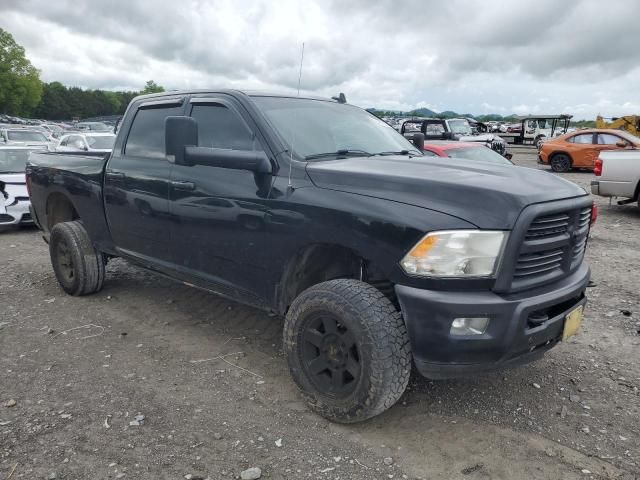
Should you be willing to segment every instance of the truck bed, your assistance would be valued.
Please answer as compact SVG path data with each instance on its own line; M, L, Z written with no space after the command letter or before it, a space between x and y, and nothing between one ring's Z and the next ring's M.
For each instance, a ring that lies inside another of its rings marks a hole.
M70 203L74 211L69 214L82 219L86 229L97 243L109 243L109 235L103 206L104 202L102 191L104 172L108 154L94 154L82 153L33 152L30 156L26 171L34 220L42 229L47 240L53 220L48 217L51 207L57 203L65 201Z
M636 150L619 150L617 151L604 151L600 153L599 157L602 162L602 174L596 178L597 190L592 189L592 192L601 196L612 197L620 197L634 199L636 198L638 186L640 183L640 151Z

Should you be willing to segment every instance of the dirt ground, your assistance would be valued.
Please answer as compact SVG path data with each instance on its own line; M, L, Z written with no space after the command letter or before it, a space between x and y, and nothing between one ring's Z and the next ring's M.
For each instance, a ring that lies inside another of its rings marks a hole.
M640 263L640 210L635 205L619 206L598 198L600 213L587 253L594 281L582 331L536 363L513 370L463 380L434 382L414 377L406 394L393 409L363 425L337 426L307 411L290 379L281 350L281 319L157 277L119 261L110 262L105 290L93 296L76 298L65 295L55 281L45 244L33 228L0 234L0 479L210 479L237 478L248 467L259 467L265 479L627 479L640 478ZM516 163L538 169L532 150L514 149ZM593 174L574 172L563 176L587 188Z

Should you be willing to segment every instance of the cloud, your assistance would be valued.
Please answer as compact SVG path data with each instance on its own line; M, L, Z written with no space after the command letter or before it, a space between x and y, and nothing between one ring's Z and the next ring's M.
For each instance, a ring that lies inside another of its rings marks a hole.
M184 0L180 1L124 0L93 2L86 0L4 0L0 26L13 34L46 80L92 88L138 89L150 78L169 88L217 87L258 88L292 91L297 89L301 43L305 43L302 90L329 96L344 91L349 101L365 107L408 109L423 105L474 113L508 113L530 109L554 114L573 104L578 114L590 119L603 108L611 116L640 104L640 93L632 86L640 73L640 52L635 34L640 3L633 0L620 0L606 7L599 0L584 0L559 4L552 0L538 0L535 5L497 1L449 0L445 2L370 0L282 0L276 3L265 0Z

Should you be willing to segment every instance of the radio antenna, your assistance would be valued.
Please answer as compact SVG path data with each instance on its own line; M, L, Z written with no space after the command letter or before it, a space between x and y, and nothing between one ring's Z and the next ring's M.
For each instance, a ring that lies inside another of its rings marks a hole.
M288 187L292 189L291 177L292 173L293 153L293 149L295 141L295 128L293 131L292 140L290 148L290 160L288 180ZM297 89L297 96L300 97L300 91L302 71L303 66L304 54L304 50L305 42L302 43L301 53L298 82Z

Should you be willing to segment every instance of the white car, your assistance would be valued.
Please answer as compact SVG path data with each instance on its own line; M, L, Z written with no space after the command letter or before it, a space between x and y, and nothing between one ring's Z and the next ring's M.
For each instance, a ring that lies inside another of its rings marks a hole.
M6 128L0 130L0 146L5 145L27 146L48 147L50 140L40 129L18 128Z
M30 152L41 148L21 146L0 146L0 232L11 227L33 223L29 210L30 202L26 185L25 168Z
M92 133L72 133L63 135L55 149L58 152L77 152L81 151L106 153L111 152L116 136L111 133L94 132Z

